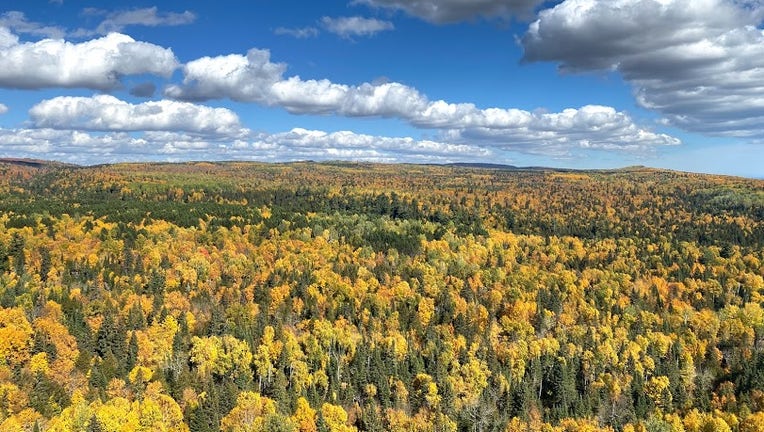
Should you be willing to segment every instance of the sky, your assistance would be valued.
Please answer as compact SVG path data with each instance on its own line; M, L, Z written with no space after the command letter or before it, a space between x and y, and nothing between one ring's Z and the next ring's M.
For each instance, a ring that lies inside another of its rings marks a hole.
M589 169L642 165L688 171L764 178L764 0L353 0L145 1L1 0L0 5L0 156L56 160L86 165L127 161L250 160L262 161L329 160L422 163L472 162Z

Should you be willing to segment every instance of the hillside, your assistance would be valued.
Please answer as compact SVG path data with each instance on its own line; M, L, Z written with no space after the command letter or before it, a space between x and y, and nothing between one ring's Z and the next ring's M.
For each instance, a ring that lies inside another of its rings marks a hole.
M417 431L763 431L764 419L764 181L630 167L622 170L579 171L487 166L441 166L316 163L265 164L255 163L120 164L89 167L6 160L0 162L0 431L162 430Z

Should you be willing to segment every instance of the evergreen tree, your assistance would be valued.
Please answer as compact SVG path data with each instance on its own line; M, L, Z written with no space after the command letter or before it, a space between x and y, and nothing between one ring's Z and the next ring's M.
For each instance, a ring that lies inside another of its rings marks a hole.
M95 415L92 415L88 423L87 427L86 432L102 432L104 431L103 427L98 419Z
M17 231L12 237L8 249L8 254L13 260L15 273L19 275L23 274L25 269L26 263L25 255L24 251L25 245L25 239Z
M139 349L136 334L133 330L127 348L127 353L125 360L125 370L128 371L132 370L135 365L136 365L138 357L138 351Z

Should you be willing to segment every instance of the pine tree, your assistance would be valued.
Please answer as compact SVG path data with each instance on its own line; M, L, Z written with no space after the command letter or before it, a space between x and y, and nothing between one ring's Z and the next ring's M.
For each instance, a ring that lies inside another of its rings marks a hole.
M126 368L125 366L126 371L131 371L137 362L139 349L136 334L133 330L127 349L127 354L125 362Z
M86 431L89 432L100 432L104 431L104 430L100 422L95 415L92 415L88 423L88 425Z
M25 239L18 233L14 233L11 240L8 250L9 255L13 260L15 273L19 275L24 273L26 260L25 259L24 249L25 247Z

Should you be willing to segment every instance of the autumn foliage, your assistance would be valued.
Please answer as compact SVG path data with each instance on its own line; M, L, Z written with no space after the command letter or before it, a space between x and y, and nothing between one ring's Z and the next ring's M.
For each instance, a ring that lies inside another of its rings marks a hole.
M540 431L561 432L590 431L764 432L764 181L640 169L585 172L384 165L197 163L193 164L132 164L92 167L0 165L0 431Z

